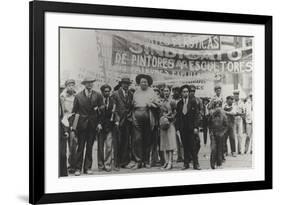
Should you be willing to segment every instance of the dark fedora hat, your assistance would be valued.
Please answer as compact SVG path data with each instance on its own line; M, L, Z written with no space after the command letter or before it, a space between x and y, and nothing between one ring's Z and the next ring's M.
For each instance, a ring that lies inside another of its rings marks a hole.
M135 78L137 84L140 84L140 80L143 78L147 79L147 80L150 87L153 83L153 80L151 76L149 75L144 74L140 74L136 76L136 80Z
M81 83L81 84L85 85L83 84L90 82L94 82L97 80L90 77L85 77Z
M190 88L189 85L186 84L180 87L180 91L181 93L183 89L186 88L187 88L189 92Z
M130 84L132 83L130 79L131 78L125 77L121 78L121 80L119 82L119 84L125 83Z

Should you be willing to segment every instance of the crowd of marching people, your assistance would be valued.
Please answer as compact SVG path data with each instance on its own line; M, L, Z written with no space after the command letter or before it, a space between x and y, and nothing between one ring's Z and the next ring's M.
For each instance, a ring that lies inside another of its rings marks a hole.
M203 133L204 146L210 139L210 165L212 169L221 168L226 155L236 156L242 154L248 153L252 154L252 94L250 93L246 99L240 99L238 90L234 90L232 95L223 98L221 94L222 86L214 87L215 96L211 98L200 98L195 95L197 88L193 85L184 85L180 87L161 86L161 88L154 86L152 76L140 74L136 76L137 89L131 88L132 80L126 77L122 78L117 86L113 88L107 84L102 85L99 91L93 89L95 79L86 78L81 82L84 86L83 90L77 93L75 89L76 83L73 79L66 80L64 89L60 94L60 176L88 174L93 174L92 166L93 160L93 147L95 140L97 144L97 165L99 171L118 171L122 168L136 170L142 168L160 167L161 170L172 170L176 153L176 162L183 162L182 170L192 168L196 170L201 170L198 155L200 148L200 141L199 132ZM245 130L247 136L245 146L242 150L242 134ZM229 140L230 150L227 145Z

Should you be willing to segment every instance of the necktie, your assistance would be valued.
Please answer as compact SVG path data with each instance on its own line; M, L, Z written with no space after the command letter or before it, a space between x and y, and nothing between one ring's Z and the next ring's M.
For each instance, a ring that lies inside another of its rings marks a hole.
M187 112L187 107L186 100L185 98L184 101L182 112L185 116Z
M106 109L108 109L108 98L106 98L105 101Z
M92 92L88 91L88 95L87 96L89 100L91 97L91 93Z

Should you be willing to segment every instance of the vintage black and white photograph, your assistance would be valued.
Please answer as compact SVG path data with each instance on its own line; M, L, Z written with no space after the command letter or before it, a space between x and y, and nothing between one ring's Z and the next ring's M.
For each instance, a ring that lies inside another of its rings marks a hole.
M59 129L59 177L69 176L76 177L85 175L130 174L147 172L190 171L201 172L205 170L213 171L235 169L251 169L253 165L252 161L254 153L255 137L252 125L253 103L252 87L254 61L253 36L225 35L206 33L179 33L155 31L116 30L72 27L58 27L59 47L59 113L58 117Z

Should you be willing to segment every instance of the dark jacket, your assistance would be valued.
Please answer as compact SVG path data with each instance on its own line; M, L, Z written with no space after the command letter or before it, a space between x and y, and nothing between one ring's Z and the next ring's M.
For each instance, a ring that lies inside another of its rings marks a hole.
M227 117L222 109L223 108L221 108L216 110L211 114L210 119L210 130L213 135L221 137L226 133L228 126L228 121Z
M121 126L123 125L126 120L132 121L132 112L133 104L132 106L133 96L132 94L129 90L126 99L125 97L121 87L120 89L114 92L113 91L112 98L113 100L116 105L117 113L120 119L119 124Z
M187 108L187 113L185 116L182 112L184 104L183 99L181 99L177 104L177 106L176 111L177 109L176 118L176 129L181 131L182 130L187 129L187 128L192 130L197 127L198 129L200 116L199 107L196 101L196 98L193 97L193 98L190 97L188 101ZM186 124L183 123L187 121L189 122ZM182 119L185 118L185 120Z
M112 97L109 97L109 100L108 107L105 103L99 111L100 115L100 120L102 127L102 131L107 132L111 131L113 129L115 122L119 122L119 117L117 111L116 106ZM113 110L114 109L116 110Z
M98 113L98 109L103 105L103 98L101 94L95 91L92 91L91 97L89 99L86 95L85 90L84 90L80 92L75 96L74 103L72 113L81 115L79 117L79 118L77 126L77 130L82 130L86 129L90 127L92 129L96 129L97 124L100 123L100 118ZM70 125L71 123L72 125L73 121L72 119L72 123L70 119Z

